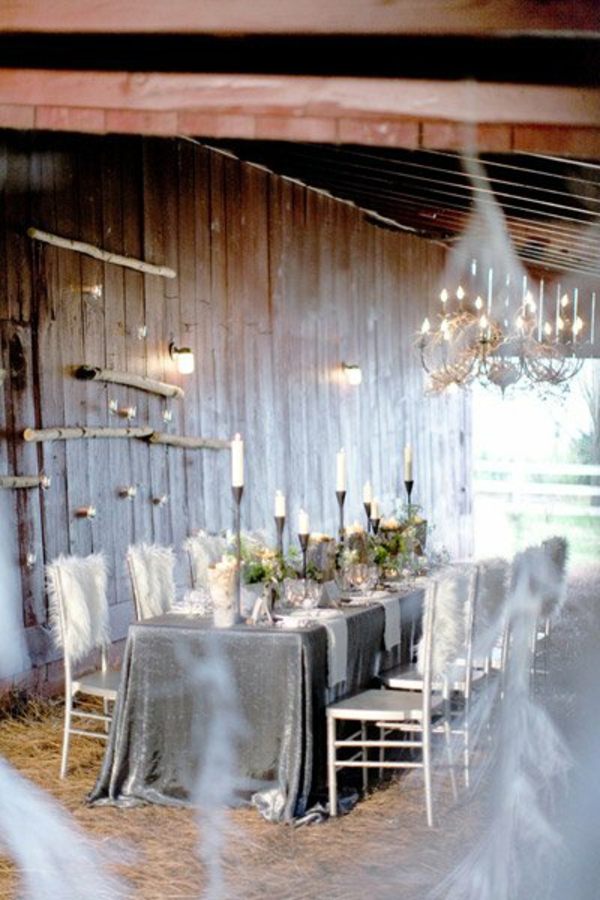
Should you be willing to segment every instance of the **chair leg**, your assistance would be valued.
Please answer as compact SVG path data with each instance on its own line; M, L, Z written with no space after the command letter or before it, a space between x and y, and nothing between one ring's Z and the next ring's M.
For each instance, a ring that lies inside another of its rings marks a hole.
M368 791L368 768L363 765L362 772L362 778L363 794L366 795ZM365 722L361 722L361 741L364 743L367 739L367 727ZM363 763L368 762L368 748L363 745L362 752L362 759Z
M379 757L380 767L378 771L379 775L379 780L382 782L383 778L384 768L380 765L384 762L385 756L385 749L382 745L379 748ZM385 730L381 727L379 730L379 740L382 741L385 739Z
M336 760L336 750L335 746L336 732L336 720L332 715L328 715L327 720L327 748L328 770L329 813L331 817L337 816L337 778L335 762Z
M103 712L105 716L108 716L109 714L110 701L106 698L103 698ZM105 734L109 732L110 725L110 721L106 721L102 724L104 724L104 728Z
M452 738L451 727L451 712L449 699L445 697L444 706L444 734L450 774L451 785L453 797L456 802L458 796L451 743Z
M66 777L68 756L70 737L71 715L72 707L72 696L65 696L65 714L63 736L63 741L60 771L60 778L63 779Z
M433 827L432 794L431 750L429 729L425 726L423 732L423 748L422 752L425 790L425 795L427 822L429 827Z
M470 788L470 703L468 697L465 701L464 712L464 779L466 788Z

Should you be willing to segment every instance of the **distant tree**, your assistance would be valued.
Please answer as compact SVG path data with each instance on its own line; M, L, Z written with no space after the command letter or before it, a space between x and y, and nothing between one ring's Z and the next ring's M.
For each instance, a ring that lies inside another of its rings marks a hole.
M580 386L581 395L589 412L589 418L588 429L582 433L574 442L574 449L578 462L593 465L600 465L600 361L594 360L587 363L585 373L585 377L581 379ZM600 483L600 479L596 476L591 476L590 481L594 485ZM600 505L600 498L595 496L592 500L593 505Z

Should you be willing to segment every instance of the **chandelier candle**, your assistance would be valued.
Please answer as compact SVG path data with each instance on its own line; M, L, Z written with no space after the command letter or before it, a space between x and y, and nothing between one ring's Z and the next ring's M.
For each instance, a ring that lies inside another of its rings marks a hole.
M304 581L306 581L307 575L307 554L310 532L309 516L302 508L299 513L298 526L298 536L302 552L302 574Z
M363 504L367 517L367 533L371 532L370 531L370 527L371 505L373 498L372 484L368 480L363 487Z
M277 531L277 549L279 554L283 556L283 533L285 524L286 510L286 499L284 494L278 490L275 495L275 510L274 515Z
M234 531L236 543L236 585L237 607L238 613L241 617L241 503L244 487L244 445L239 432L231 442L232 484L232 492L234 500Z
M336 454L336 496L338 501L339 511L339 538L340 542L344 542L344 505L346 493L346 455L343 448Z

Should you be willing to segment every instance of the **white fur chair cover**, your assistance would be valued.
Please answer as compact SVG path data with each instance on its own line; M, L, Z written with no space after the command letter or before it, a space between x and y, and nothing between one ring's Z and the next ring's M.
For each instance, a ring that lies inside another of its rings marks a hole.
M566 566L568 554L568 543L565 537L559 536L554 536L542 542L541 546L549 561L550 569L553 576L552 582L545 591L541 614L545 617L551 617L561 609L566 595Z
M54 641L72 661L76 662L93 649L108 645L110 641L108 606L106 591L107 583L106 561L102 554L93 554L86 557L67 556L62 555L46 566L46 579L49 602L50 620ZM61 608L63 617L61 622Z
M183 544L183 548L188 555L190 563L192 582L192 588L197 591L209 591L208 572L208 567L218 562L227 551L227 538L217 535L212 535L203 530L201 530L186 539Z
M172 607L175 600L175 582L174 577L175 555L171 547L142 543L128 547L127 562L131 579L137 615L142 619L149 618L166 612Z
M473 565L462 565L446 568L436 576L437 592L426 592L426 604L433 602L433 610L425 608L424 616L433 614L432 674L436 677L448 675L453 663L460 657L464 658L465 654L467 623L467 603L470 581L473 575ZM424 667L424 635L418 646L417 665L418 671L423 675Z
M509 585L510 564L507 560L499 557L481 560L478 565L479 570L475 603L474 622L474 658L487 657L492 651L501 635L504 624Z

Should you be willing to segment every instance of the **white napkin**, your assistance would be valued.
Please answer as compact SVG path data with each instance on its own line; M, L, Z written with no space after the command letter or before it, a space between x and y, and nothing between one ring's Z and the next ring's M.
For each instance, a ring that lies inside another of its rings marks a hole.
M354 606L363 606L376 603L384 607L385 616L384 637L384 643L385 649L389 651L399 644L401 640L401 615L399 598L396 596L390 596L389 592L380 590L363 594L351 600L349 605Z
M312 624L323 624L327 630L328 642L328 686L332 688L339 683L346 680L347 670L348 642L348 634L346 618L342 613L336 610L324 609L317 609L313 610L298 610L297 614L292 613L281 617L278 621L283 628L296 628Z
M184 594L183 598L177 598L168 612L172 614L179 614L205 616L212 615L213 607L212 601L210 596L207 591L189 590Z
M388 596L377 597L377 602L384 607L385 616L384 639L384 646L387 651L391 650L401 642L401 615L399 598Z

